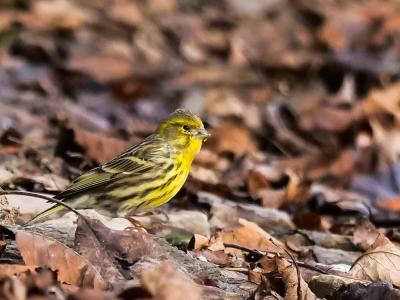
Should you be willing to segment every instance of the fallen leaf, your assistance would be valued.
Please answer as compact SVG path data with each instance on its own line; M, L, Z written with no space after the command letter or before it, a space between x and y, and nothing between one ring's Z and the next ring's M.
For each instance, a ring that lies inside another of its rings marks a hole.
M375 242L380 233L374 225L366 218L363 218L357 222L353 235L353 243L360 248L365 251L366 250Z
M372 129L374 142L378 145L381 150L390 161L391 162L397 162L400 157L400 149L399 145L400 141L400 136L399 132L400 128L400 120L397 120L394 124L387 128L376 119L371 119L370 122Z
M217 232L214 236L211 237L209 249L213 244L222 242L226 244L233 244L261 251L267 251L280 253L284 253L285 246L280 242L273 238L270 234L266 232L260 227L255 223L239 218L239 225L231 230L225 230ZM224 249L227 253L231 253L235 255L240 255L242 251L228 247ZM270 241L272 239L274 243Z
M282 13L279 13L272 21L261 19L250 20L239 27L233 34L231 38L231 51L232 53L230 58L233 65L240 66L250 63L256 65L261 65L267 67L282 67L290 69L300 68L311 62L312 52L308 49L312 41L312 37L301 24L294 22L294 18L288 17L286 9L282 9ZM265 44L266 39L268 41L274 40L273 44ZM292 31L295 25L296 31ZM256 36L254 32L258 33ZM289 40L287 36L291 37Z
M109 161L127 149L130 145L129 143L123 140L107 136L103 134L91 132L78 128L73 129L74 134L74 138L77 144L81 146L85 151L85 155L99 163L104 163Z
M101 243L99 240L89 228L87 224L79 215L77 223L77 228L75 234L75 250L79 253L91 263L96 270L100 273L104 280L111 284L115 284L116 282L124 280L124 278L119 271L116 266L115 262L115 258L110 256L107 252L107 243Z
M26 265L30 265L47 266L52 269L58 271L58 277L60 281L73 285L98 289L105 289L108 285L94 267L88 261L73 250L61 243L55 240L36 233L18 230L16 234L16 240L18 247Z
M349 273L354 278L358 279L376 281L381 280L390 282L397 286L400 286L400 249L394 245L391 241L382 234L379 234L375 241L366 252L359 257L354 263Z
M250 152L255 151L256 146L249 130L242 126L227 122L215 127L211 131L211 138L207 142L205 147L210 148L220 153L226 152L231 153L238 157Z
M64 0L56 0L52 1L35 1L33 4L33 10L34 14L38 16L47 23L50 28L78 29L79 28L92 19L92 15L88 11L77 5L72 2Z
M207 247L209 243L209 238L206 237L198 234L194 234L190 242L189 243L187 248L191 250L200 250Z
M141 279L141 281L144 286L155 299L173 300L178 299L203 300L201 287L197 285L189 278L180 273L173 267L167 263L163 263L152 270L144 270Z
M5 249L7 245L6 241L3 234L0 234L0 258Z
M27 299L27 293L28 287L22 281L17 278L13 277L7 277L0 281L0 299L15 300L23 300Z
M267 179L262 173L255 170L250 170L248 175L247 178L247 187L251 195L256 195L256 194L260 189L264 189L270 186Z
M209 115L213 116L222 117L233 116L242 117L246 109L243 102L230 90L224 89L213 89L208 91L205 102L205 112Z
M132 58L124 54L126 53L121 53L109 51L111 53L98 53L90 55L82 55L71 58L68 63L68 68L72 70L79 71L85 74L89 75L100 82L109 82L121 80L126 78L133 73L133 62Z
M377 201L377 205L382 208L396 212L400 212L400 198L394 198L390 199L378 199Z
M386 87L383 89L373 89L368 95L366 99L362 103L363 112L368 116L373 116L380 112L384 112L395 115L396 119L400 121L400 111L399 107L400 101L400 83L396 83Z
M134 2L132 2L125 0L119 0L113 2L111 8L106 12L113 20L132 26L136 26L143 21L143 14L138 4Z
M279 272L282 276L283 281L285 286L285 300L317 300L317 298L313 292L310 289L299 273L297 275L297 271L300 272L299 270L296 270L295 266L290 262L284 258L280 257L276 257L276 264Z
M4 264L0 264L0 276L8 276L17 275L21 273L24 273L28 271L35 273L36 268L38 268L38 266L28 266L24 265Z
M296 223L299 227L299 228L311 230L324 231L328 231L330 228L332 224L333 220L328 216L324 216L320 214L315 213L308 211L299 211L296 215L295 219Z
M261 268L256 268L254 269L250 269L248 273L248 278L249 282L255 283L256 284L260 284L262 281L262 272Z
M129 228L125 230L116 230L108 228L98 220L91 219L87 219L91 227L94 231L97 239L101 242L102 247L99 249L94 246L93 249L89 249L90 244L84 242L85 253L94 260L102 258L95 253L90 253L93 251L107 251L108 256L127 262L129 264L133 264L138 260L143 257L150 254L154 246L154 242L150 238L150 236L141 229L133 228ZM76 240L80 241L85 238L86 233L89 229L87 227L83 227L81 222L81 227Z

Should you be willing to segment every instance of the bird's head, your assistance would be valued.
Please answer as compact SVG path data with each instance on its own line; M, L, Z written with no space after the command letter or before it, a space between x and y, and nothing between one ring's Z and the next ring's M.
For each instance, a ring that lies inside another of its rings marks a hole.
M191 153L194 157L199 151L203 141L205 141L210 135L205 128L200 118L194 114L187 110L182 109L178 109L167 117L160 125L157 130L158 134L167 141L168 144L178 150L179 150Z

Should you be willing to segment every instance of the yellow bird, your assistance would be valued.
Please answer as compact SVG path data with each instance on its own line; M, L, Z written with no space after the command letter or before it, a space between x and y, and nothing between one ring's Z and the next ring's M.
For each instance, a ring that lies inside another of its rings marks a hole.
M193 160L200 150L203 142L210 136L199 117L187 110L178 109L167 117L159 126L155 132L140 143L130 148L109 162L85 173L79 177L64 191L58 194L54 198L62 201L75 208L93 208L112 215L124 216L146 211L162 205L174 197L184 184L189 174L190 168ZM62 205L56 204L33 218L30 222L37 220L64 209Z

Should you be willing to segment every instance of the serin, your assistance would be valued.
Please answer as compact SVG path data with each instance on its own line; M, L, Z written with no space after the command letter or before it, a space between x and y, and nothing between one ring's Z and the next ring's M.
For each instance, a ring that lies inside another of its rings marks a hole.
M200 150L203 142L210 136L199 117L187 110L178 109L167 117L159 126L155 132L140 143L130 148L109 162L85 173L79 177L64 191L56 195L55 198L63 201L75 208L93 208L112 215L124 216L147 211L162 205L174 197L184 184L189 174L192 162ZM57 204L37 215L31 221L40 219L63 209L64 207Z

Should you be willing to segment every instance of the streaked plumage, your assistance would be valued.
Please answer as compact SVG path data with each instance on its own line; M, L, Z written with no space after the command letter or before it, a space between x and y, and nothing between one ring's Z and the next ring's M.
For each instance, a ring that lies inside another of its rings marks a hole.
M150 135L140 143L132 147L109 162L85 173L76 179L66 190L54 197L65 202L76 208L95 208L113 215L127 215L150 210L167 202L180 190L188 176L193 159L201 149L202 142L209 136L200 118L188 111L180 109L168 116L160 125L154 134ZM47 216L63 209L61 205L56 205L36 216L32 221Z

